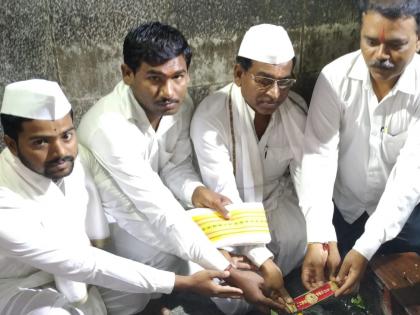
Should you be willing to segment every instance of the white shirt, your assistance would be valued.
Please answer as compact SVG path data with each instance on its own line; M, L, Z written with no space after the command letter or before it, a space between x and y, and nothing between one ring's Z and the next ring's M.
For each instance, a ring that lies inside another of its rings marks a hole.
M234 118L236 156L236 170L240 170L235 176L232 163L232 140L228 107L229 92L232 88L233 109L235 114L236 108L244 101L239 88L234 84L230 84L209 96L199 105L194 115L191 125L191 135L204 183L211 189L228 197L235 203L246 201L262 201L267 212L276 210L280 199L287 189L285 175L289 170L296 185L300 184L301 143L295 143L287 134L303 133L306 115L304 111L306 107L304 100L294 92L290 92L293 102L289 98L281 105L294 122L292 130L286 131L284 121L279 109L272 116L265 132L259 141L253 126L254 112L250 106L246 104L246 112L244 116L250 119L251 128L247 128ZM244 172L253 172L247 169L247 159L261 160L262 170L262 200L246 200L246 188L242 189L237 187L244 187ZM273 255L264 247L247 248L246 255L258 266ZM255 152L251 152L249 148L244 148L242 137L248 138L247 140L255 142L257 148ZM296 150L300 153L295 156Z
M333 208L332 197L347 223L352 223L366 211L370 216L365 228L365 232L357 241L353 248L369 259L383 243L394 238L401 230L412 211L419 201L420 182L417 181L420 164L418 133L413 130L420 116L420 57L416 54L390 92L379 102L373 90L369 73L360 50L346 55L332 62L323 69L316 84L310 106L305 135L305 145L302 172L304 196L300 203L306 215L308 242L324 242L337 240L332 222Z
M0 156L0 310L21 287L36 287L53 281L53 275L64 277L70 280L88 283L128 292L147 293L157 292L170 293L174 285L175 277L173 273L159 270L111 254L90 246L84 229L88 200L87 192L84 188L85 173L77 157L72 174L64 178L59 188L53 181L30 170L21 163L8 149L4 149Z
M230 263L217 250L187 215L175 196L185 204L191 205L191 196L195 189L202 184L192 165L189 132L190 121L193 107L191 102L188 98L175 115L163 116L156 132L152 127L144 111L135 98L129 86L120 82L111 93L100 100L83 117L78 130L79 140L90 149L101 165L105 168L122 191L135 206L129 210L121 208L105 208L107 212L117 220L118 224L139 240L147 243L147 235L138 227L140 221L147 220L155 230L154 236L171 241L178 250L176 254L186 259L190 259L204 267L223 271Z

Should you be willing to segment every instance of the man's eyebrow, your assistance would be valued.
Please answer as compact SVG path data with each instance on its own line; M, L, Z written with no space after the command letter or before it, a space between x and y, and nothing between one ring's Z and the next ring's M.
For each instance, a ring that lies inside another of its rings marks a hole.
M50 138L55 136L56 135L40 134L36 134L30 137L29 136L29 140L32 140L44 138ZM71 131L75 130L75 127L73 126L69 128L60 133L60 135L65 134Z
M161 71L150 69L152 70L149 70L145 73L150 74L158 75L163 76L164 76L164 72L163 74Z
M150 69L152 70L149 70L145 73L150 74L162 76L166 76L167 75L162 72L157 70ZM175 71L172 75L177 75L186 73L188 72L184 69L180 69L182 70Z
M408 42L408 39L404 38L390 38L385 40L385 43L390 44L404 44ZM380 42L379 38L367 35L363 35L364 38L369 40L374 41Z
M70 127L61 133L62 134L67 133L76 129L75 128L73 125L72 127Z
M261 76L269 78L276 79L272 74L267 73L263 71L259 71L254 75ZM292 78L292 77L291 73L290 75L283 77L279 78L282 79L287 79Z

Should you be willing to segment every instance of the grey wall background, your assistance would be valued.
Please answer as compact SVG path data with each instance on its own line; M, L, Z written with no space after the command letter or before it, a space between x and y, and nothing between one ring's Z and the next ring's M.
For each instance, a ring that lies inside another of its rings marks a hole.
M316 77L323 65L343 54L358 48L358 14L352 0L151 0L0 0L0 34L1 38L0 61L0 100L2 98L5 85L11 82L33 78L42 78L58 81L74 107L77 124L81 115L102 96L109 92L120 79L120 65L122 61L122 43L125 35L130 28L146 21L159 20L175 26L182 31L192 46L194 55L190 70L191 77L190 94L197 103L210 92L231 81L234 59L243 35L250 26L261 23L281 24L288 30L294 44L298 62L295 69L299 82L295 88L309 101Z

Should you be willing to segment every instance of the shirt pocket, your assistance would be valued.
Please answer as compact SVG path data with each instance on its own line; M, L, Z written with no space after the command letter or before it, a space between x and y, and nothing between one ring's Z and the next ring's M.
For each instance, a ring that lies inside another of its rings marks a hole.
M266 179L277 179L281 177L285 172L288 168L290 161L292 157L292 151L288 148L273 147L268 146L265 151L263 158L264 171Z
M395 135L390 135L385 133L383 134L382 145L382 153L386 162L390 164L395 164L396 161L399 155L401 149L404 145L406 141L407 137L407 132L402 132L402 133Z

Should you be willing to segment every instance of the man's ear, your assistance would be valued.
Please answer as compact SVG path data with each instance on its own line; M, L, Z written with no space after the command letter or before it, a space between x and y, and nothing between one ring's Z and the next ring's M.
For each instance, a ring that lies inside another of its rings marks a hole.
M18 150L16 141L7 135L4 135L4 141L6 145L10 151L13 155L18 156Z
M240 87L241 85L242 79L241 81L243 74L244 76L245 71L240 64L235 64L234 69L234 81L236 85Z
M134 80L134 76L135 74L131 68L126 64L125 63L121 65L121 71L124 83L128 85L130 85L132 84Z
M417 54L418 53L420 52L420 32L418 32L417 35L416 50Z

